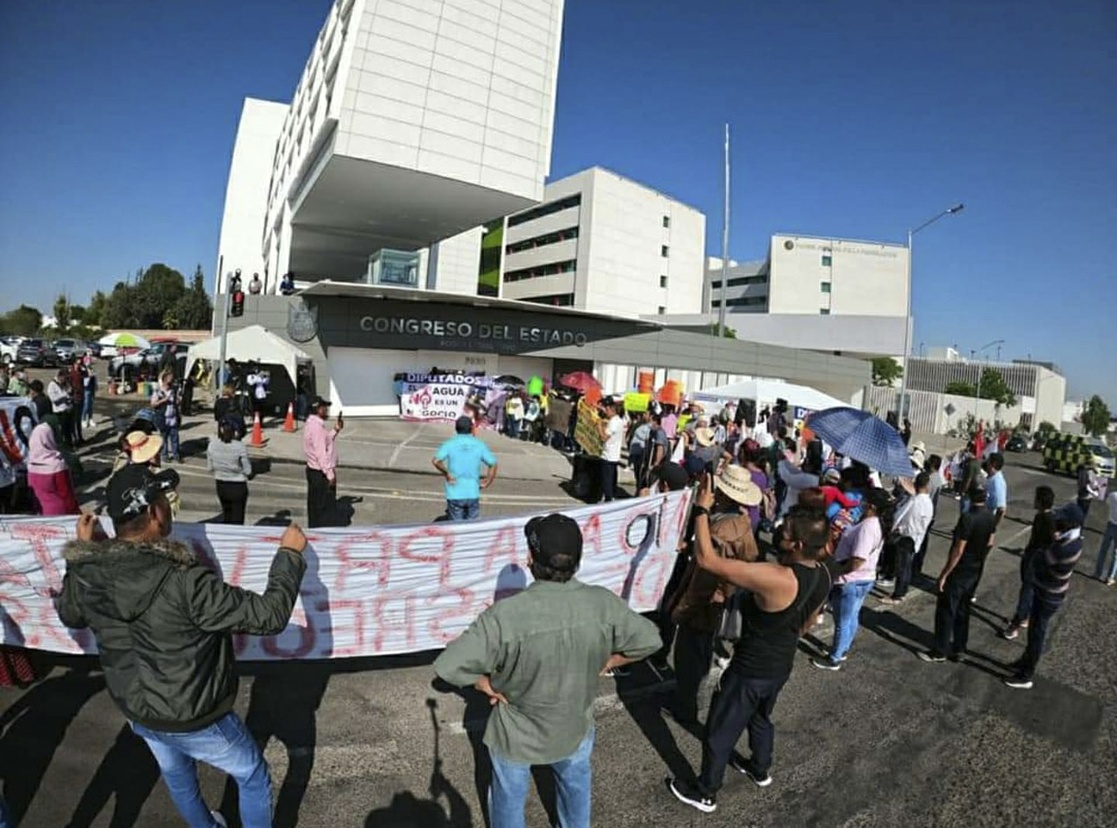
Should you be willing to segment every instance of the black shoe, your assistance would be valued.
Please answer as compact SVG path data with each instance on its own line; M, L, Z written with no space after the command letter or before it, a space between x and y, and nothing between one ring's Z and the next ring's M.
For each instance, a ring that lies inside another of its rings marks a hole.
M955 652L947 655L947 660L954 663L960 663L963 659L963 653Z
M744 775L757 786L762 788L769 786L772 782L772 776L767 772L760 772L754 769L749 762L739 759L735 756L730 759L729 765L736 771Z
M716 797L702 793L695 784L675 778L668 780L668 787L670 791L679 801L692 807L704 813L712 813L717 809Z
M942 654L932 651L917 651L917 657L924 662L933 663L943 663L946 661L946 657Z

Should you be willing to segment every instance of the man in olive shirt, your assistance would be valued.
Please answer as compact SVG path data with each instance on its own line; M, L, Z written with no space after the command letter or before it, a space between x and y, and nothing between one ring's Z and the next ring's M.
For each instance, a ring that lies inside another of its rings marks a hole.
M629 609L623 601L606 588L587 585L573 578L581 563L582 537L578 524L566 515L554 514L529 520L524 530L529 549L528 566L535 580L525 591L492 605L438 657L434 665L437 674L450 684L475 687L488 696L494 708L484 735L493 766L490 806L491 828L519 828L525 824L524 807L531 781L531 765L551 765L557 779L559 818L564 828L590 828L591 756L594 739L593 707L600 673L655 653L662 645L656 625Z

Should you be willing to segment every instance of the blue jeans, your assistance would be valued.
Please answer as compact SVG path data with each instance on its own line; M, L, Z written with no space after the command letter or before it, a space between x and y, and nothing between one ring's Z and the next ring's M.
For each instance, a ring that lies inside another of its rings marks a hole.
M474 499L470 500L447 500L447 514L450 521L458 521L475 520L480 517L480 503L479 499Z
M838 585L830 595L835 619L834 637L829 660L836 663L848 652L859 627L859 614L864 601L874 585L871 580Z
M83 399L81 419L85 421L92 421L93 414L94 394L86 392Z
M163 451L163 460L177 459L181 456L179 442L179 427L177 425L165 427L162 434L164 440Z
M1117 578L1117 523L1108 522L1098 553L1096 566L1095 577L1099 580ZM1111 547L1115 547L1112 563L1106 576L1105 569L1105 562Z
M217 824L201 795L197 777L196 760L203 761L235 778L239 789L239 808L243 828L271 828L272 818L271 782L267 765L258 747L237 714L229 713L209 726L197 731L178 733L151 730L133 722L132 729L144 739L159 765L171 797L189 828L216 828Z
M591 828L591 788L592 776L591 757L596 729L592 726L583 741L570 756L550 765L555 777L559 823L562 828ZM492 828L525 828L524 806L532 783L531 765L511 761L502 757L490 746L489 750L492 766L492 779L489 795L490 820Z
M5 802L2 796L0 796L0 828L15 828L15 823L13 822Z

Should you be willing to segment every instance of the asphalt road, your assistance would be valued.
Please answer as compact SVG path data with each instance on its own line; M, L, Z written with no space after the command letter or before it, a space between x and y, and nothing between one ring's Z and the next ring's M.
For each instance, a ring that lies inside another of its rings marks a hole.
M962 664L924 665L913 653L929 643L935 599L922 590L901 607L885 608L870 597L849 662L838 674L816 671L807 662L808 642L775 710L776 754L772 786L761 791L731 772L715 815L703 816L674 801L664 787L665 776L698 765L699 741L659 712L672 682L642 664L626 679L600 681L595 755L595 826L943 826L1103 826L1117 823L1117 726L1114 719L1117 672L1111 653L1117 591L1089 579L1105 516L1100 504L1093 509L1082 562L1067 603L1055 619L1035 689L1021 692L1003 687L1004 664L1019 656L1024 642L1005 642L994 635L1016 601L1018 561L1035 484L1050 482L1061 501L1073 496L1073 481L1040 471L1037 455L1009 456L1010 511L978 593L969 658ZM432 686L431 652L410 657L276 665L247 665L238 708L266 743L277 795L277 826L483 826L484 753L479 740L488 704L471 694L444 693ZM128 734L90 659L63 659L46 680L24 692L0 690L0 761L6 798L28 826L155 826L180 824L145 747ZM427 520L437 509L437 480L361 475L361 519ZM287 470L274 469L255 484L250 517L268 517L276 497L295 504ZM202 786L211 804L230 803L222 777L205 768ZM553 485L518 483L510 497L564 498ZM200 513L208 484L187 474L187 510ZM935 536L926 569L935 573L946 555L946 538ZM550 825L539 794L529 800L528 825ZM492 510L529 511L531 503L493 502ZM957 507L944 501L938 526L945 530Z

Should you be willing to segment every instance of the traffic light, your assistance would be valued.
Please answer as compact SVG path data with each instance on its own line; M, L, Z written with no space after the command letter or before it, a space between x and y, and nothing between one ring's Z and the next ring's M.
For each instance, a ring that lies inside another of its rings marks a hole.
M244 310L244 291L237 289L232 294L232 303L230 311L230 316L235 317L243 316Z

